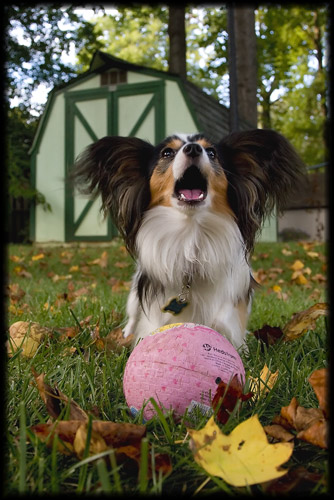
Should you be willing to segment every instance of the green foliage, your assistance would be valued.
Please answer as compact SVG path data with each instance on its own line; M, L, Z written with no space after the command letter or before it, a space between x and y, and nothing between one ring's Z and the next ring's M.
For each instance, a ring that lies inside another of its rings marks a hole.
M312 8L297 6L266 6L257 10L258 60L258 80L260 112L260 124L265 128L272 128L278 130L289 138L300 153L306 164L312 165L326 160L328 145L325 140L323 131L327 120L326 100L326 77L324 63L326 44L326 27L327 9L323 6Z
M42 204L44 208L50 210L51 208L42 193L32 187L30 183L30 162L29 151L37 126L37 120L32 120L28 111L23 107L17 107L8 109L7 122L6 147L7 159L7 174L8 194L15 198L21 197Z
M168 51L167 34L168 10L166 7L153 6L144 6L140 7L127 7L117 6L117 11L112 15L105 15L96 17L91 20L91 26L94 37L91 43L87 43L78 51L78 61L84 69L88 69L92 55L95 50L102 50L115 56L130 62L160 70L167 70ZM87 25L79 29L80 36L84 36Z
M62 61L61 57L69 52L73 43L79 48L92 38L91 24L87 23L74 12L74 7L67 7L55 4L48 6L27 6L20 4L18 5L6 5L4 10L5 18L7 22L7 31L5 39L6 61L6 86L8 98L20 97L27 107L33 90L37 88L40 83L47 83L50 87L65 82L76 75L80 69ZM85 38L81 38L78 29L79 25L84 27Z

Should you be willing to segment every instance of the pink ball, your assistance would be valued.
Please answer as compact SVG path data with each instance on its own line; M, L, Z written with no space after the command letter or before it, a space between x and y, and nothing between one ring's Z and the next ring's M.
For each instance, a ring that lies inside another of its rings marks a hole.
M173 409L176 417L182 416L187 408L189 414L195 407L199 407L202 412L209 412L211 408L211 402L216 391L218 377L227 384L236 373L242 385L245 379L245 370L241 359L236 350L226 338L214 330L206 326L192 323L178 323L160 328L140 341L131 353L125 368L123 383L123 389L127 403L134 414L138 412L146 401L153 397L160 407L164 410ZM150 419L156 413L150 401L145 407L143 414L145 420Z

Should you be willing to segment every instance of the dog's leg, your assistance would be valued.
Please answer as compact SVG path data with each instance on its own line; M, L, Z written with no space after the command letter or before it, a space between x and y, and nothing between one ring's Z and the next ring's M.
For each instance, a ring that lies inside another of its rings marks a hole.
M213 328L223 334L237 349L242 346L245 346L244 342L247 331L246 328L251 306L251 298L248 301L240 300L238 304L234 305L230 303L226 304L221 308L218 316L213 326Z
M128 321L123 331L123 335L125 338L132 334L137 335L137 331L140 314L140 306L138 296L135 290L132 288L130 292L128 297L126 310L128 319Z

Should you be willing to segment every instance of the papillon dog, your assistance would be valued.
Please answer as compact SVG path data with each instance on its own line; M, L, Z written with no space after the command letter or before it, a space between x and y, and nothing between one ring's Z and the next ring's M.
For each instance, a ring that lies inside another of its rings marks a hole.
M74 175L82 192L96 195L101 194L103 211L110 213L131 255L136 259L137 265L127 303L128 320L124 330L124 337L134 333L134 343L161 326L178 322L191 322L206 325L220 332L238 349L244 342L255 282L251 274L250 260L257 233L266 217L274 210L280 210L291 191L296 188L303 171L303 163L290 143L281 135L271 130L256 129L232 133L215 144L202 134L188 135L172 135L156 146L137 138L110 136L101 139L86 148L76 161Z

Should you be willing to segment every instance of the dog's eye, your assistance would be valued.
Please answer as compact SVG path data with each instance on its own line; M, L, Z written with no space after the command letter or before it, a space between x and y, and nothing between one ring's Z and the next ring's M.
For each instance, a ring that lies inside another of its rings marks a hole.
M216 152L214 148L210 147L206 149L206 152L208 156L210 159L214 159L216 156Z
M163 149L161 153L161 157L165 158L169 158L174 156L175 155L175 151L171 148L167 147L168 148Z

